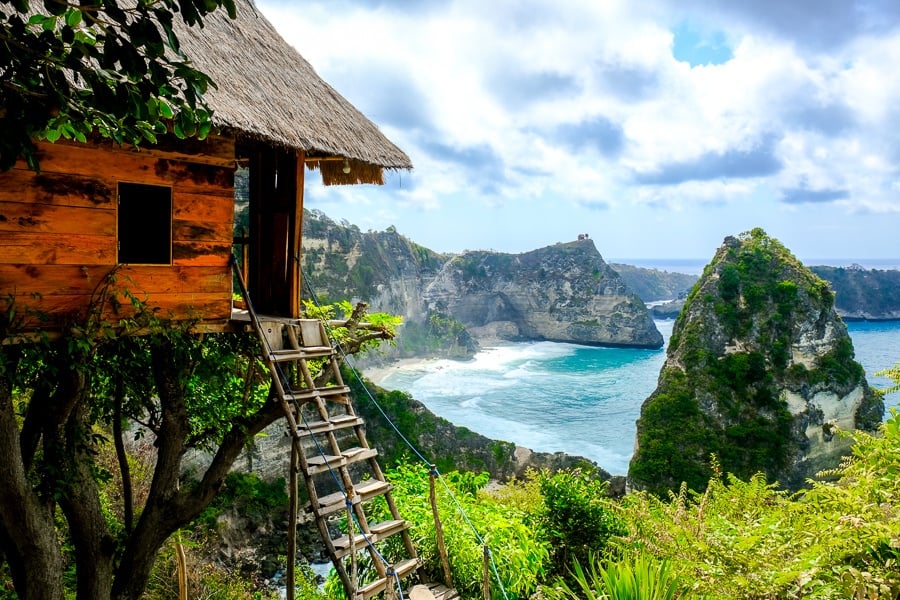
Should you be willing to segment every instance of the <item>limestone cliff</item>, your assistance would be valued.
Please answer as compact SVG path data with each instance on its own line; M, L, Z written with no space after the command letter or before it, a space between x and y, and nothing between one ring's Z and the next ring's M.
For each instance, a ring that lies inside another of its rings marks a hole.
M590 238L555 245L516 255L491 252L467 252L448 261L424 291L427 302L438 310L447 312L467 326L476 337L495 337L507 340L546 340L598 345L660 348L664 342L642 301L626 287L620 276L606 264Z
M305 276L318 295L333 299L364 300L375 310L403 315L406 322L399 336L399 346L409 354L422 353L464 356L474 350L474 340L551 340L586 344L659 348L663 341L640 298L631 293L617 273L607 266L590 239L557 245L517 255L488 252L467 252L461 255L442 255L414 243L391 228L383 232L363 232L348 223L338 224L319 212L305 213L303 236L303 263ZM445 346L438 349L427 336L438 334Z
M856 265L847 267L814 266L809 268L815 273L830 282L835 294L836 309L843 318L849 320L900 320L900 270L865 269Z
M726 238L688 297L675 324L656 390L644 401L637 427L636 449L628 473L635 486L661 493L678 487L683 480L693 489L702 489L712 472L711 455L716 455L722 470L746 478L759 471L788 489L798 489L819 470L836 466L840 456L848 451L850 441L835 434L837 429L876 430L884 411L883 403L868 387L861 366L853 360L853 344L834 308L834 296L828 285L800 263L779 243L757 228L736 238Z

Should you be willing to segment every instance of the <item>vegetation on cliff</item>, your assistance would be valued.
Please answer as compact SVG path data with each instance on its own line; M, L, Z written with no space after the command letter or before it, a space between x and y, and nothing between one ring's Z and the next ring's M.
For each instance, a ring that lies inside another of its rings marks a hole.
M819 599L896 598L900 591L900 478L900 416L894 411L877 436L855 431L853 453L800 495L777 490L761 473L745 479L723 472L714 462L713 476L700 492L691 492L684 486L665 500L644 491L633 493L618 501L605 497L603 484L582 471L531 472L527 477L490 490L483 486L485 479L469 474L449 474L437 491L455 586L468 598L480 598L482 575L481 537L490 548L498 576L509 598L526 598L537 592L552 600L619 598L815 598ZM430 574L442 578L428 497L428 473L425 467L405 465L388 473L403 514L414 523L412 531ZM640 595L650 588L671 592L660 596ZM491 579L492 592L499 597L496 578ZM459 510L470 516L470 522L460 516Z
M815 266L809 268L816 274L829 282L835 294L835 307L845 319L900 319L900 270L867 270L857 266L845 267Z
M644 268L620 263L609 263L610 267L618 273L627 286L645 302L669 300L685 297L698 279L695 275Z
M843 397L859 386L865 395L857 412L857 428L873 429L880 420L884 405L867 388L862 367L853 360L852 342L833 309L833 295L827 283L808 271L785 247L758 228L737 238L727 238L690 294L675 325L656 391L645 401L638 424L637 448L628 473L635 483L659 494L678 489L682 481L692 490L702 490L713 473L711 456L717 456L724 471L747 479L759 471L789 487L799 487L808 474L799 469L796 462L809 451L806 427L822 418L821 411L811 404L802 415L793 414L785 399L784 392L794 393L809 402L821 391Z

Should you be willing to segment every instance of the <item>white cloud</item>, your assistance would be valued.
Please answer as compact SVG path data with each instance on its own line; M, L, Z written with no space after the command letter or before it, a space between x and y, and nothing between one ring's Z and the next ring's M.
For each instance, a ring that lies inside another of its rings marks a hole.
M329 206L367 206L365 198L377 198L373 219L397 217L401 232L426 245L416 234L436 231L425 219L444 219L443 227L468 229L453 202L489 207L523 206L516 218L555 231L567 226L552 220L592 207L586 215L612 214L623 219L649 207L707 224L713 206L719 223L735 224L816 210L815 218L853 219L863 213L897 214L899 145L895 132L900 121L900 30L894 5L868 0L851 10L838 3L795 2L789 7L761 0L760 6L723 5L709 0L657 0L653 2L516 0L376 4L311 0L300 5L284 0L257 0L261 10L331 84L378 123L411 157L416 166L405 188L311 191L309 201ZM673 32L684 22L732 47L727 63L692 66L673 57ZM636 247L619 255L637 256L672 251L672 243L632 236ZM466 245L525 251L527 240L496 238ZM794 217L781 225L804 244L803 218ZM463 239L477 229L469 231L440 239ZM484 235L502 235L498 230L479 229Z

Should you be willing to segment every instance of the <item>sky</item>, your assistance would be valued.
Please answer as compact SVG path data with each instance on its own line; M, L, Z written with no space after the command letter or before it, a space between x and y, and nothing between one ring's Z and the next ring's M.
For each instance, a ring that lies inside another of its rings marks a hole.
M900 4L897 0L575 0L255 0L260 10L326 81L364 113L413 160L413 171L388 173L386 186L322 186L314 174L307 178L306 207L369 230L396 229L411 240L437 251L491 250L516 253L571 240L587 232L605 259L710 258L724 238L760 226L802 259L900 257Z

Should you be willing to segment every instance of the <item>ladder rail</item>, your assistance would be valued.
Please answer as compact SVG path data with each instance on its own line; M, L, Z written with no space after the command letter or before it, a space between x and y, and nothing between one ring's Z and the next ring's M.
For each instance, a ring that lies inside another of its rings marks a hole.
M274 347L251 300L236 258L232 254L231 261L248 313L252 329L260 341L264 361L271 375L271 395L277 397L286 418L291 439L290 510L294 531L297 524L299 483L297 475L302 473L310 503L308 509L313 515L325 548L348 595L353 600L365 600L378 593L389 590L403 578L417 571L422 575L422 566L408 533L409 523L402 519L390 492L392 487L386 480L377 460L377 450L369 446L364 430L364 422L356 414L340 372L338 354L332 345L324 324L320 320L294 319L276 332L291 348ZM337 512L336 503L322 504L315 477L328 473L343 496L348 520L348 548L335 546L342 538L331 539L327 518ZM403 545L409 557L396 564L389 563L374 544L398 533L402 535ZM362 585L356 579L356 571L357 536L365 545L378 578ZM365 509L366 502L378 496L385 497L392 519L384 523L370 524ZM378 484L366 486L369 494L357 494L350 469L354 464L365 464ZM288 580L287 599L293 600L295 592L292 564L296 561L296 530L288 535ZM335 386L320 387L308 366L307 360L323 360L322 369ZM336 433L340 429L351 431L358 444L357 448L343 449ZM332 426L329 405L344 408L344 415L335 420L345 423L343 428ZM312 404L317 420L311 425L302 408ZM353 578L347 571L343 561L348 555L353 566ZM283 366L292 365L296 381L292 382ZM312 456L307 454L310 439L317 452Z

